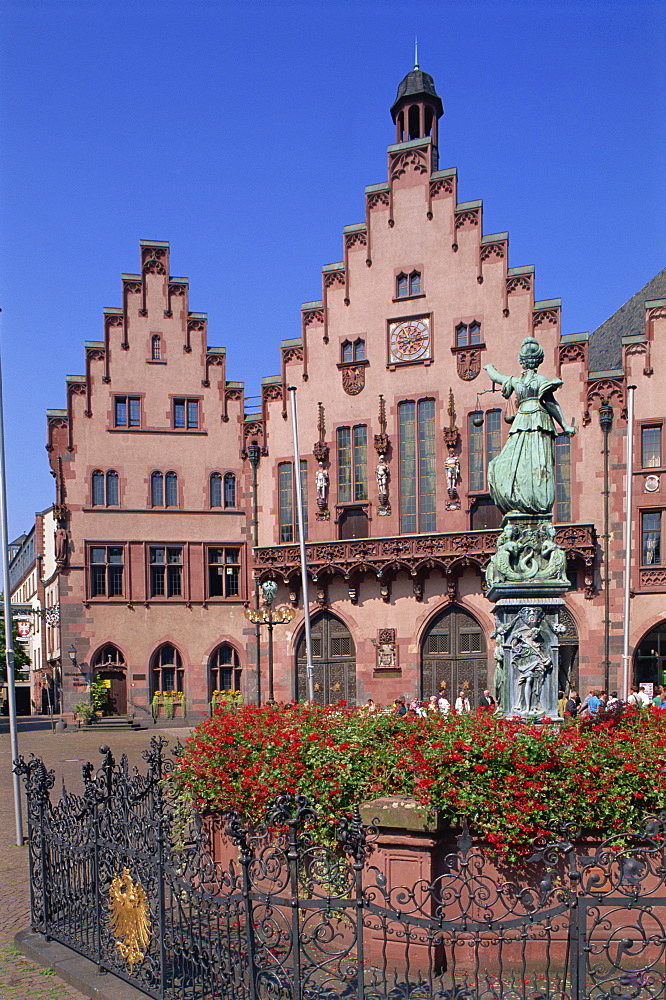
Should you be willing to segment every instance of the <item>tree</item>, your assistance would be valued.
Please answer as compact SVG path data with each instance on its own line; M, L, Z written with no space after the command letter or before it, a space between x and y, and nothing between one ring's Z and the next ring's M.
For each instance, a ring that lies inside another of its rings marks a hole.
M14 619L12 625L12 629L14 652L14 659L15 671L17 672L30 666L31 660L26 651L23 642L18 636L18 626ZM7 674L6 663L5 625L4 618L0 618L0 679L2 682L6 681Z

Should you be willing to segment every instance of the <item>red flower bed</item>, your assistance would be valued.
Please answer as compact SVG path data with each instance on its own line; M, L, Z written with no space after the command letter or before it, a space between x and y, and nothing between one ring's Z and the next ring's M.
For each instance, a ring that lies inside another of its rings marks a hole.
M529 725L513 720L496 720L484 712L465 717L430 714L425 718L387 716L345 706L327 707L298 704L217 712L192 733L173 775L197 809L211 811L239 810L251 821L263 819L266 804L280 792L304 793L317 805L325 833L340 814L351 810L353 802L390 794L410 795L441 811L451 822L465 815L475 833L487 839L502 854L515 855L525 850L551 819L570 822L604 836L636 827L647 812L666 808L666 713L656 710L630 711L594 725Z

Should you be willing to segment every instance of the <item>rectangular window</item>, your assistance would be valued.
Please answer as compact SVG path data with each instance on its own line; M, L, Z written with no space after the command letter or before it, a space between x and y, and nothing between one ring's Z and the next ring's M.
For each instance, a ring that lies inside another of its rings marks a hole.
M414 401L400 403L398 407L399 421L399 462L400 496L399 504L400 520L400 531L404 533L415 533L417 528L416 489L417 468L416 463L416 436L415 419L416 409Z
M90 593L93 598L103 596L114 597L123 596L123 546L94 546L89 550L90 572Z
M293 474L291 461L278 464L279 516L280 543L293 542L294 538L293 525Z
M486 477L488 466L491 460L495 458L501 450L502 445L501 436L501 422L502 414L499 409L486 411L485 419L486 469Z
M660 468L662 463L661 452L661 444L662 428L660 424L659 426L645 427L641 427L641 442L642 464L643 468Z
M240 550L236 548L227 548L225 551L224 581L226 597L238 597L240 592L239 586L240 582Z
M116 396L114 400L114 426L119 427L139 427L141 422L141 416L140 397Z
M354 501L366 501L368 496L367 481L367 429L366 425L358 425L353 428L353 445Z
M642 541L641 545L642 555L642 565L646 566L651 565L661 565L661 523L662 511L646 511L642 513Z
M182 595L182 548L178 547L159 548L150 548L149 560L150 564L150 597L178 597Z
M484 439L483 424L476 426L474 422L480 418L480 411L475 411L468 416L469 488L471 492L479 492L484 490L484 456L483 449Z
M340 427L337 432L337 459L338 481L338 502L341 503L351 502L352 498L351 465L351 433L349 427Z
M436 530L436 465L435 442L435 400L427 399L419 401L418 406L419 464L419 531L428 532Z
M199 426L199 400L195 399L174 399L173 404L173 425L175 429L197 429Z
M236 548L210 547L208 551L208 597L238 597L240 593L240 550Z
M555 508L554 513L556 522L571 522L571 476L570 439L569 435L561 434L555 438Z
M299 538L295 506L295 486L292 462L284 462L278 464L279 519L280 542L291 542ZM308 539L308 510L307 461L302 459L300 465L302 500L302 511L304 527L304 540Z

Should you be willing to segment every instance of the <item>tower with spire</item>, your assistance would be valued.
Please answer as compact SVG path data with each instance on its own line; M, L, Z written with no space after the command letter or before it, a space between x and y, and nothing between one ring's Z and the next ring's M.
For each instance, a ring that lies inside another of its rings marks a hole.
M431 137L433 144L437 148L438 130L438 121L443 113L443 104L436 91L433 77L421 70L418 61L418 40L415 40L415 53L414 68L404 78L399 85L396 98L391 108L391 114L396 127L396 143Z

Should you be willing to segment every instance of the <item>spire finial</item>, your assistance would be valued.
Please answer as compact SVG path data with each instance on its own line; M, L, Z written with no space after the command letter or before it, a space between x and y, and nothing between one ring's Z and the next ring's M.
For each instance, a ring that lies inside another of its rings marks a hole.
M415 35L415 51L414 70L419 70L418 49L418 39Z

